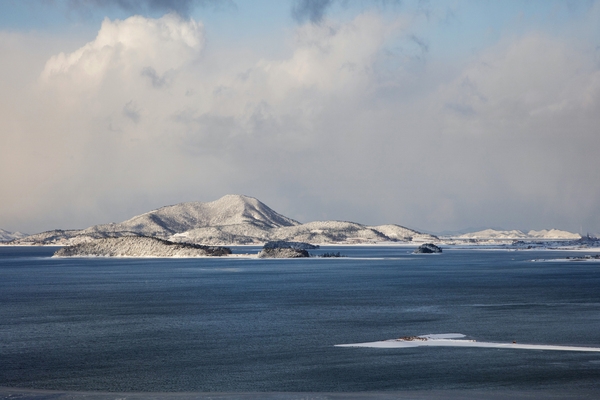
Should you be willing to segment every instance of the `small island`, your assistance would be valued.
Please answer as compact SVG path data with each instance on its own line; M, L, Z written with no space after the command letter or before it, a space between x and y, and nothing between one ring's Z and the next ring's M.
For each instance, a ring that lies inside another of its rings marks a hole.
M314 249L319 247L305 242L281 241L272 241L266 243L258 254L258 258L305 258L310 256L306 249Z
M263 248L259 254L258 253L258 258L303 258L310 257L310 255L307 251L303 249L287 248Z
M264 244L263 249L274 248L290 248L298 250L312 250L321 248L319 245L314 245L306 242L288 241L279 240L277 241L270 241Z
M417 248L413 253L418 254L427 254L438 253L442 253L442 249L434 244L430 243L425 243Z
M208 246L186 243L176 243L161 239L151 237L137 236L129 236L125 237L120 237L96 239L91 241L61 248L54 253L54 257L191 257L224 256L232 254L231 250L226 247Z

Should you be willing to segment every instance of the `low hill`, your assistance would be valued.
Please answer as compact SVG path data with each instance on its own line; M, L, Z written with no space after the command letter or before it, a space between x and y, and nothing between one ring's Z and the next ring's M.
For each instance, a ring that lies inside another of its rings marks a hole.
M11 241L16 239L20 239L27 236L28 235L18 232L11 232L1 229L0 230L0 242L6 242Z
M552 240L576 240L581 238L581 235L574 233L553 229L536 231L532 230L527 233L525 233L519 230L501 230L487 229L485 230L463 234L456 237L458 239L498 240L531 240L535 239Z

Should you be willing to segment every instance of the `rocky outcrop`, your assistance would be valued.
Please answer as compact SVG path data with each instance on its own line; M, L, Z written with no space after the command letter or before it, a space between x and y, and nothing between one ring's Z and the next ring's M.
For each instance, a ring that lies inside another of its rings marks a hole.
M264 244L263 248L289 248L303 250L310 250L319 249L320 246L304 242L282 241L271 241Z
M310 255L307 251L307 249L316 249L320 247L307 243L301 242L279 241L273 241L265 244L262 250L258 255L259 258L300 258L309 257Z
M438 253L442 253L442 249L434 244L429 243L425 243L417 248L414 252L416 254L425 254Z
M258 254L258 258L301 258L310 257L309 253L305 250L301 249L285 248L265 248Z
M148 237L121 237L119 238L107 238L97 239L87 242L61 248L53 254L56 257L91 257L95 256L100 257L188 257L221 256L231 254L231 250L227 248L223 247L206 246L193 244L175 243L160 239Z

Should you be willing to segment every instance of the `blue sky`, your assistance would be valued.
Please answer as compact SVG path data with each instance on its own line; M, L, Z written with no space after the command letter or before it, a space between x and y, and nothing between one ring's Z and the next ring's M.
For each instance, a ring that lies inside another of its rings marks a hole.
M11 0L0 2L0 86L0 169L12 172L0 178L0 228L31 233L54 228L76 228L123 219L168 204L189 201L210 201L232 192L256 197L283 214L302 221L337 219L373 224L395 223L429 231L457 230L469 227L492 227L508 229L556 229L600 233L600 189L595 172L600 166L595 150L600 144L600 4L595 1L371 1L353 0L231 1Z
M530 1L412 1L331 1L324 9L325 16L347 21L363 11L371 11L394 17L403 13L415 24L412 28L415 34L422 35L436 53L451 57L462 57L467 53L476 51L499 40L504 34L519 35L529 31L539 30L560 35L569 33L594 5L594 1L552 1L548 0ZM87 40L94 37L103 19L124 19L140 11L144 16L159 17L169 10L168 6L154 8L146 6L127 8L119 6L117 1L19 0L8 0L0 3L0 25L2 29L23 32L33 31L53 35L80 35ZM293 16L294 2L266 0L225 0L227 1L189 2L189 17L203 22L211 36L217 41L232 42L254 39L268 40L274 36L281 38L281 33L293 28L298 22ZM600 31L598 27L595 32L596 38Z

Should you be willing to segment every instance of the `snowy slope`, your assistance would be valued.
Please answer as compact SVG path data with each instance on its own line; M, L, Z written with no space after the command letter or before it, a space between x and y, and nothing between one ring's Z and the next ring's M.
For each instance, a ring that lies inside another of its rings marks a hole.
M579 234L553 229L536 231L532 230L527 233L517 230L503 231L499 230L487 229L481 231L464 234L456 237L458 239L469 239L492 240L505 240L516 239L521 240L544 239L565 239L576 240L582 238Z
M576 240L581 238L581 234L573 233L567 231L563 231L555 229L549 230L539 230L541 231L530 230L527 235L532 238L549 239L567 239Z
M524 239L528 236L522 232L518 230L502 231L491 229L484 230L465 234L457 236L457 238L462 239Z
M141 236L132 232L85 232L82 230L53 230L31 235L9 242L9 244L22 245L50 245L59 246L72 245L89 242L98 239L110 237Z
M315 243L319 244L324 243L355 242L375 242L390 241L386 236L368 227L357 223L341 221L317 221L301 225L288 227L283 227L273 230L270 240L279 240Z
M398 225L392 224L384 225L370 227L373 229L383 234L393 240L422 242L429 241L436 241L439 239L437 237L429 234L423 233L407 228Z
M209 244L213 245L226 244L256 244L265 242L269 240L271 229L259 227L253 224L237 224L231 225L213 226L193 229L185 232L176 234L170 237L169 240L179 242L185 242Z
M248 224L263 228L298 225L298 222L277 213L255 198L241 195L227 195L217 200L209 203L196 202L183 203L165 207L134 217L129 220L116 224L98 225L87 229L83 232L116 232L129 231L148 236L167 237L177 233L181 233L195 229L216 226Z
M431 235L425 234L396 225L368 226L352 222L340 221L316 221L305 224L289 227L283 227L274 229L271 235L271 240L299 241L319 244L330 243L373 243L393 241L403 241L422 240L437 241L436 237Z
M317 221L299 225L279 227L264 229L251 224L241 224L200 228L173 235L168 239L174 241L220 245L233 243L240 244L256 244L277 240L315 243L319 244L346 243L375 243L393 241L434 241L438 239L432 235L424 234L396 225L388 225L372 227L352 222L338 221Z
M0 230L0 242L6 241L10 241L15 239L19 239L27 236L28 235L18 232L11 232L1 229Z

